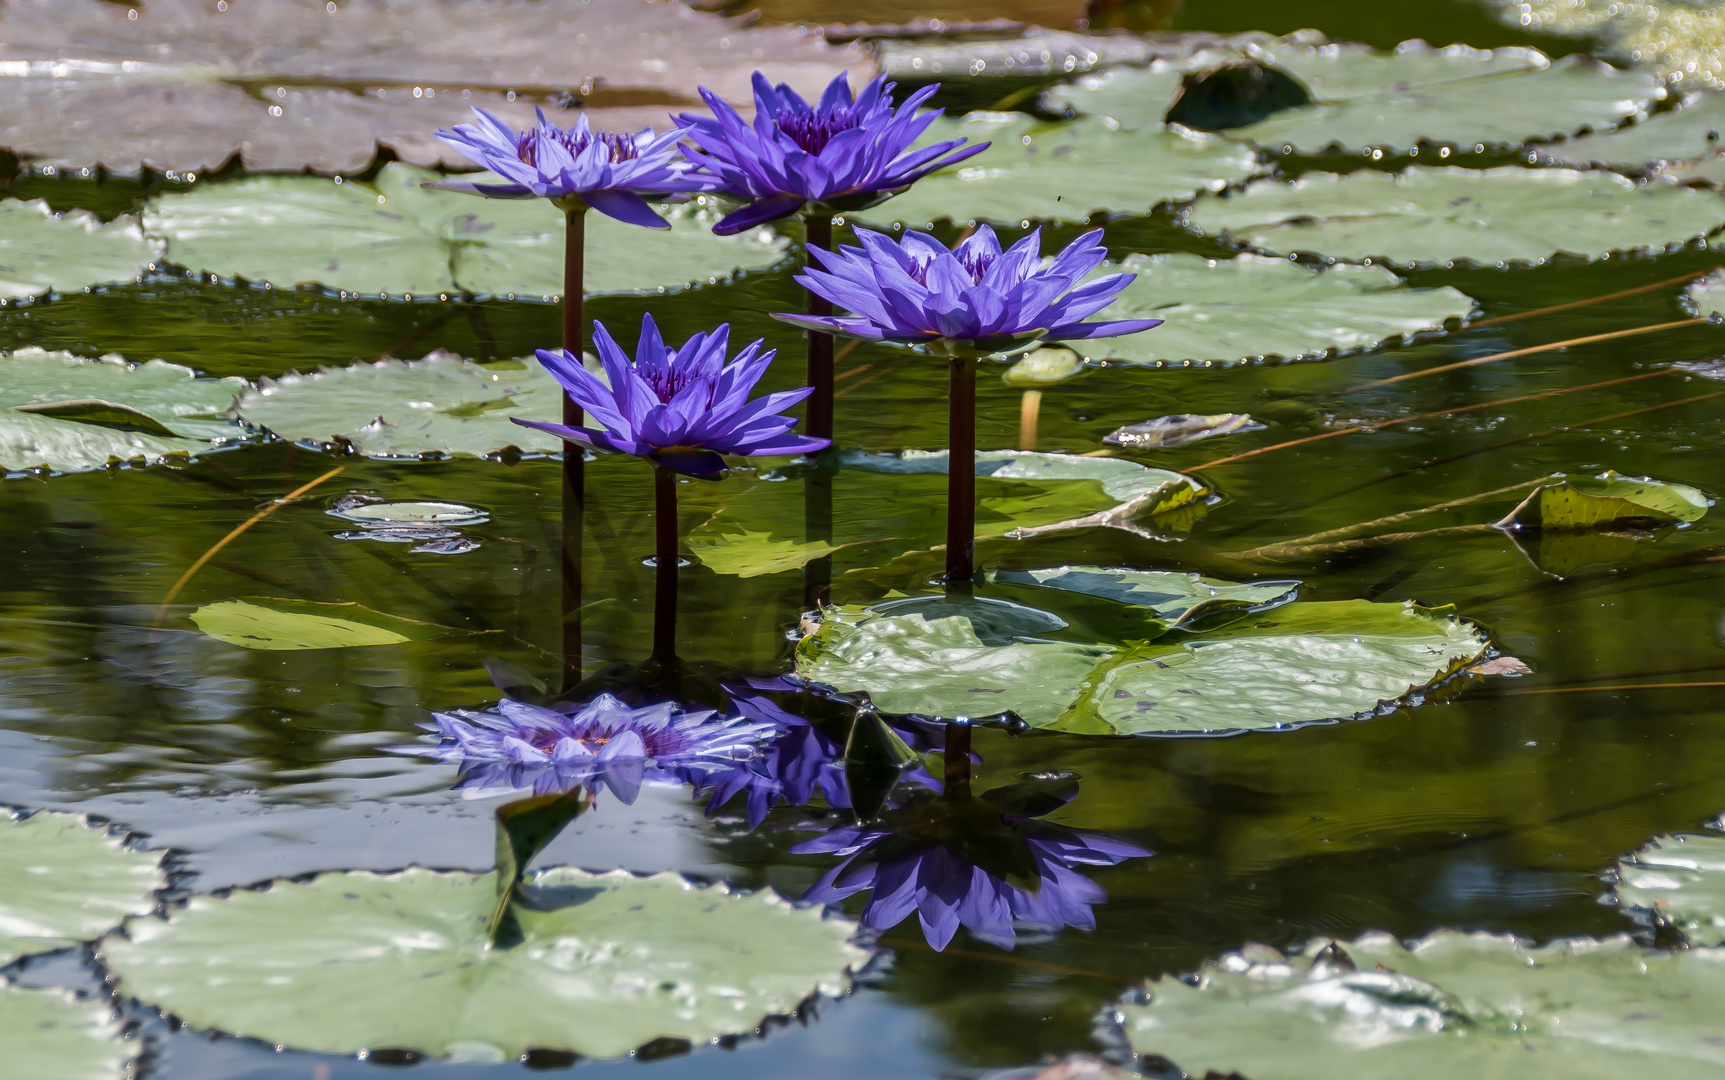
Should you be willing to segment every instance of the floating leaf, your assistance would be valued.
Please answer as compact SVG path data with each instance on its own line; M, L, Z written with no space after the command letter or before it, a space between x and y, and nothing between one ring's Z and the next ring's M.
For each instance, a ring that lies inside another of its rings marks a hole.
M1725 220L1717 194L1666 184L1636 185L1632 180L1607 172L1507 167L1482 170L1413 166L1398 174L1365 170L1349 174L1307 173L1294 182L1257 181L1231 197L1202 199L1187 213L1190 226L1269 253L1312 252L1343 260L1381 259L1405 265L1540 263L1560 252L1593 259L1618 251L1661 251L1713 233Z
M1695 316L1713 318L1725 318L1725 270L1717 270L1689 285L1683 293L1682 306Z
M393 644L430 638L450 632L448 627L392 616L352 602L330 603L259 597L252 597L204 605L189 616L203 633L226 643L250 649L276 651L360 647Z
M888 38L877 43L884 72L896 79L926 80L940 76L1017 77L1061 74L1125 64L1142 64L1166 51L1181 51L1179 42L1170 50L1167 42L1154 42L1136 35L1104 34L1092 35L1045 29L1046 24L1028 28L1022 36L1011 38L981 38L954 40L920 36L901 40ZM1187 48L1217 40L1207 35L1187 35L1191 40Z
M667 125L666 112L700 104L697 87L706 86L733 103L749 103L749 75L759 66L773 82L821 86L846 67L864 78L874 69L857 46L835 47L792 26L762 27L676 5L614 0L512 0L476 5L457 0L327 5L293 0L253 0L217 5L201 0L156 0L127 8L92 0L26 0L5 5L0 24L10 66L0 84L0 143L32 162L73 168L103 165L116 172L214 170L237 156L248 171L363 172L382 146L414 164L464 167L466 159L434 138L435 130L471 120L471 105L497 113L519 128L533 123L535 107L584 110L596 129Z
M773 540L767 532L742 531L735 533L693 533L686 539L690 550L702 564L717 573L749 578L796 569L841 549L829 543Z
M1659 837L1618 865L1614 894L1623 907L1644 910L1648 915L1676 926L1693 945L1725 946L1725 837L1710 835L1681 835Z
M901 222L916 229L945 218L959 224L977 219L1013 225L1026 220L1084 222L1097 212L1143 213L1163 203L1187 201L1201 191L1217 191L1258 171L1255 152L1219 136L1170 129L1118 132L1099 119L1052 125L1021 114L977 112L958 119L938 119L924 137L924 142L961 137L992 142L990 149L954 167L926 177L907 192L854 216L871 223Z
M1679 109L1654 115L1646 120L1616 131L1585 136L1541 148L1541 159L1547 162L1578 167L1601 166L1628 172L1639 172L1661 162L1678 162L1702 158L1721 149L1719 139L1725 132L1725 95L1699 94L1686 98Z
M149 913L156 904L154 892L167 884L161 865L163 852L135 851L105 829L93 826L81 815L41 811L27 817L0 817L0 879L6 883L0 894L0 967L24 956L57 950L96 938L129 916ZM0 1017L4 1017L8 1006L0 1002Z
M1546 1080L1654 1075L1699 1080L1725 1069L1725 1047L1718 1038L1714 1003L1725 988L1725 952L1704 949L1670 953L1641 948L1627 937L1567 939L1539 947L1507 936L1441 930L1405 948L1388 934L1374 932L1346 944L1312 941L1295 957L1256 944L1203 967L1191 981L1170 976L1152 983L1149 1003L1120 1005L1126 1034L1136 1052L1165 1058L1189 1076L1249 1076L1254 1080L1412 1080L1427 1077L1486 1076Z
M1103 442L1113 445L1137 448L1163 448L1176 447L1212 437L1263 429L1265 425L1257 423L1247 414L1175 414L1120 428L1104 437Z
M4 1061L8 1076L23 1080L125 1080L141 1047L141 1040L121 1041L122 1027L107 999L81 1001L63 990L29 990L0 984L0 1061Z
M235 402L235 413L242 422L288 440L330 448L347 447L369 457L416 460L428 455L492 456L511 448L537 455L561 450L562 440L511 422L512 416L560 423L562 388L535 360L520 366L483 366L440 351L417 361L386 360L303 375L292 372L277 379L264 379ZM477 401L492 405L476 415L466 408Z
M495 876L413 869L397 873L335 872L304 882L277 882L264 891L237 890L227 897L197 896L167 919L133 922L126 937L105 938L98 953L125 993L156 1005L194 1028L219 1030L304 1050L336 1054L393 1047L466 1060L505 1061L534 1048L615 1058L658 1038L698 1043L753 1030L770 1016L792 1013L809 995L842 992L846 971L867 955L847 942L856 925L792 906L768 892L739 897L720 886L699 888L670 873L642 879L621 871L598 875L561 867L530 875L515 911L523 941L512 948L487 948L486 933L497 897Z
M999 570L990 573L990 580L1003 583L1024 584L1071 591L1149 609L1169 626L1178 626L1224 610L1258 610L1292 600L1300 583L1296 581L1276 581L1241 584L1206 578L1198 574L1163 571L1144 571L1097 567L1071 566L1042 570Z
M95 360L30 347L0 358L0 468L11 473L41 468L64 473L100 468L115 462L142 460L152 463L170 455L191 455L243 440L244 432L222 416L248 384L241 378L199 379L191 369L156 359L136 366L115 355Z
M1710 503L1704 494L1693 487L1646 478L1631 478L1609 470L1596 477L1576 477L1538 488L1498 524L1502 527L1557 530L1589 530L1624 526L1692 522L1704 516Z
M12 299L36 296L50 291L73 292L95 285L135 281L161 257L161 243L146 239L135 221L126 219L105 224L88 211L79 209L57 214L43 201L0 201L0 298Z
M430 501L364 501L344 502L338 499L338 505L327 511L330 515L364 525L432 525L452 527L480 524L490 521L488 512L477 508L454 503Z
M1400 279L1382 267L1338 265L1320 268L1249 254L1219 261L1186 254L1133 255L1102 272L1123 270L1140 276L1096 318L1161 318L1163 325L1145 333L1070 343L1090 359L1161 365L1186 361L1231 363L1261 358L1310 359L1375 348L1422 333L1442 331L1450 320L1466 320L1473 310L1474 300L1453 288L1406 288Z
M434 295L451 292L548 298L563 293L564 214L545 200L494 200L419 186L439 174L393 162L380 171L374 186L302 176L260 176L200 186L153 200L143 215L146 232L166 242L166 259L202 273L291 287L306 282L359 295ZM673 227L667 232L644 230L592 212L586 218L584 289L590 294L657 292L769 267L784 259L789 242L767 227L724 238L711 233L718 211L704 202L662 207Z

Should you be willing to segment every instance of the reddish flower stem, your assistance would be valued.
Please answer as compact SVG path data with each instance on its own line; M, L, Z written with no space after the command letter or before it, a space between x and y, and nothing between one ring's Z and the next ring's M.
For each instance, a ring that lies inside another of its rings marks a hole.
M975 426L976 360L968 358L953 358L950 363L949 406L949 427L948 512L945 578L947 582L969 582L974 576L975 495Z
M677 512L677 474L670 468L654 467L655 519L655 596L652 659L667 664L675 658L679 547Z
M966 718L961 718L945 724L944 769L943 789L947 797L964 797L970 794L971 764L971 722Z
M806 384L815 390L807 400L805 430L809 435L828 439L832 437L834 409L834 338L829 334L807 331ZM833 534L832 479L830 466L816 463L804 473L805 514L805 541L831 543ZM810 560L804 567L804 608L816 611L830 601L832 560L829 555ZM826 213L804 212L806 249L832 250L832 218ZM825 317L834 311L831 302L806 289L808 315Z

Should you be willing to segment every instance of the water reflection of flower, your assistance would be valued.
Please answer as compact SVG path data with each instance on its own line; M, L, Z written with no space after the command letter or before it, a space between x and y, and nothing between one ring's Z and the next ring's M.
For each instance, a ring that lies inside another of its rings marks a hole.
M439 736L439 742L386 747L391 752L434 758L458 766L462 776L455 786L473 799L529 791L535 794L561 793L581 787L594 794L606 786L624 803L634 802L643 783L706 785L709 776L752 758L773 728L741 717L726 717L708 709L683 709L671 701L635 708L610 695L602 695L587 703L554 707L537 706L506 698L493 710L434 713L434 722L419 726Z
M1010 950L1016 943L1015 924L1047 932L1066 926L1094 930L1093 905L1106 901L1105 891L1074 868L1111 865L1152 853L1125 839L1032 820L1061 806L1076 794L1076 785L1043 781L988 792L979 798L916 793L877 823L839 828L788 849L795 854L839 854L847 858L822 877L802 898L814 902L835 902L865 890L873 890L861 916L865 926L884 931L916 912L926 940L936 951L944 949L962 924L978 939Z

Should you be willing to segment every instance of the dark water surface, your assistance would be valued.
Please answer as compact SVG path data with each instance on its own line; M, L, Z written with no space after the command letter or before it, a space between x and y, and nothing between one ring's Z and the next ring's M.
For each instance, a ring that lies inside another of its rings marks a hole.
M1279 944L1379 927L1411 938L1441 927L1481 928L1543 938L1627 929L1621 913L1600 903L1603 870L1656 834L1699 829L1725 809L1725 712L1716 688L1525 694L1540 689L1725 679L1725 533L1715 512L1688 529L1664 529L1612 562L1553 578L1500 533L1416 541L1276 570L1307 582L1301 598L1453 603L1537 674L1467 683L1444 699L1367 721L1224 739L1116 739L979 732L981 788L1051 766L1082 774L1082 794L1053 820L1126 836L1157 853L1093 875L1110 892L1093 935L1071 930L1003 951L960 934L944 954L929 952L912 920L883 936L890 952L851 995L737 1045L649 1062L577 1063L586 1076L863 1079L962 1074L1112 1045L1096 1021L1126 987L1255 940ZM496 700L480 658L498 654L552 677L559 645L557 463L456 461L407 465L348 459L342 476L246 533L193 579L150 644L156 606L187 565L262 504L333 467L332 458L277 443L208 456L188 466L4 482L0 493L0 803L96 812L183 852L201 890L332 868L490 867L490 808L449 793L450 771L376 750L411 737L428 710ZM1646 474L1718 492L1725 484L1717 447L1725 398L1577 428L1577 423L1724 390L1725 384L1677 375L1329 440L1205 471L1223 497L1180 539L1161 543L1106 529L984 547L985 565L1034 567L1076 563L1231 573L1218 552L1299 536L1561 472ZM1371 379L1536 344L1683 318L1676 285L1633 298L1320 364L1094 373L1045 396L1039 449L1089 451L1113 428L1170 413L1252 412L1269 429L1137 458L1173 469L1322 430L1325 420L1390 418L1586 384L1725 353L1725 329L1704 326L1545 353L1344 397L1337 391ZM166 358L214 375L259 376L444 347L469 356L518 356L556 340L557 310L544 305L371 302L161 279L0 311L0 344ZM540 861L685 873L798 895L831 861L787 854L796 813L781 808L758 833L729 816L706 820L681 791L650 791L632 808L602 798ZM589 466L588 667L647 654L652 603L650 485L641 462L607 458ZM474 636L355 650L253 653L202 636L183 617L195 606L246 594L347 601L472 631ZM683 573L682 655L759 673L785 671L803 586L795 572L738 580L693 565ZM1285 31L1304 24L1385 46L1409 35L1496 45L1516 37L1459 0L1426 6L1193 0L1175 16L1175 27ZM871 369L841 383L837 425L844 443L880 451L945 445L945 369L863 347L841 365ZM1482 318L1629 288L1725 262L1719 253L1693 249L1663 257L1412 274L1415 285L1450 284L1479 299ZM770 379L783 388L799 379L801 339L766 316L802 303L787 271L677 297L594 301L598 319L630 326L649 308L674 338L729 318L742 340L762 335L786 353ZM337 539L327 503L343 491L459 501L489 510L478 550L449 558ZM383 1066L180 1032L139 1009L152 1048L144 1075L178 1080L376 1077ZM1219 251L1154 219L1110 226L1113 253ZM979 391L979 446L1014 443L1020 394L986 375ZM54 955L17 971L28 985L94 985L79 956ZM872 600L883 588L839 552L837 600ZM520 1075L520 1067L419 1063L414 1075L485 1078ZM1435 517L1419 528L1492 520L1494 503ZM688 527L712 511L695 492L684 504ZM67 187L62 198L95 205L97 196Z

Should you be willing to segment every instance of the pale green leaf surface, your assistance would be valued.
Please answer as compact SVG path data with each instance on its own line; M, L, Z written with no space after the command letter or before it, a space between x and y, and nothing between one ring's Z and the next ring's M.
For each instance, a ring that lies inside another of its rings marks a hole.
M1409 288L1384 267L1338 264L1321 269L1249 253L1219 261L1186 254L1133 255L1117 266L1106 265L1097 272L1131 271L1139 277L1094 319L1161 318L1164 325L1136 334L1068 343L1090 359L1157 365L1185 361L1233 363L1257 358L1306 359L1370 349L1417 334L1444 330L1447 321L1467 319L1475 307L1471 298L1451 287Z
M1694 945L1725 946L1725 838L1717 835L1680 835L1659 837L1618 865L1614 894L1623 907L1643 910L1675 925Z
M1700 490L1687 485L1660 481L1645 477L1627 477L1609 470L1596 477L1571 477L1560 483L1540 487L1504 519L1503 524L1546 529L1573 530L1605 528L1629 523L1696 521L1706 514L1710 502Z
M1418 1080L1466 1076L1506 1080L1605 1080L1654 1075L1671 1080L1701 1080L1725 1069L1725 1044L1718 1038L1715 1002L1725 989L1725 951L1706 948L1666 954L1641 948L1627 937L1563 940L1540 948L1505 937L1442 930L1406 949L1387 934L1374 933L1341 945L1352 965L1311 961L1326 941L1309 943L1306 956L1284 958L1260 945L1203 966L1196 987L1171 976L1152 983L1150 1003L1121 1005L1126 1034L1136 1052L1166 1057L1189 1075L1238 1075L1256 1080Z
M1173 626L1217 611L1235 608L1257 608L1292 599L1299 582L1287 581L1241 584L1202 577L1196 573L1146 571L1090 566L1067 566L1049 569L993 571L989 580L1005 583L1032 585L1075 592L1153 610L1160 619Z
M1544 159L1554 163L1579 167L1597 165L1635 173L1659 162L1680 162L1703 157L1719 149L1719 138L1725 131L1725 94L1707 93L1687 102L1679 110L1657 114L1640 123L1619 130L1584 136L1541 149Z
M91 827L81 815L42 811L25 818L0 817L0 936L0 967L26 955L56 950L96 938L131 915L145 914L155 907L154 891L167 885L161 865L163 852L136 852L102 828Z
M766 532L734 532L691 533L686 541L691 551L701 563L716 573L749 578L796 569L841 548L824 542L801 542L790 540L773 540Z
M78 1001L62 990L33 990L0 985L0 1066L9 1080L125 1080L141 1046L140 1039L121 1041L122 1026L107 1000Z
M408 1048L435 1056L503 1062L533 1048L565 1050L596 1058L616 1058L658 1037L682 1038L699 1045L722 1035L752 1031L769 1016L787 1014L815 992L842 993L848 970L867 956L848 942L856 924L797 909L768 892L743 897L667 874L641 879L621 871L601 875L560 867L532 875L516 914L525 940L506 950L486 947L486 927L498 894L493 876L413 869L397 873L335 872L301 883L277 882L265 891L236 891L228 897L196 896L167 920L141 920L100 944L99 955L128 993L170 1012L194 1028L219 1030L310 1051L348 1055L362 1049Z
M1689 285L1684 291L1682 303L1691 315L1713 318L1725 318L1725 270L1714 272Z
M56 215L45 201L7 200L0 202L0 298L26 298L49 292L76 292L88 286L135 281L161 257L162 244L145 238L135 220L126 218L105 224L88 211L79 209Z
M190 618L204 633L226 643L254 650L288 651L385 645L430 638L450 631L447 627L392 616L352 602L327 603L260 597L252 597L208 604L191 613Z
M1538 263L1562 251L1591 259L1616 251L1660 251L1712 233L1725 222L1725 202L1717 193L1664 184L1639 185L1609 172L1506 167L1483 170L1414 166L1395 174L1367 170L1349 174L1307 173L1293 183L1259 180L1231 197L1201 199L1187 215L1190 226L1269 253L1312 252L1340 260L1384 259L1403 265Z

